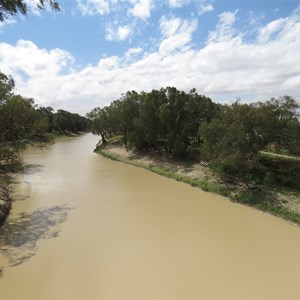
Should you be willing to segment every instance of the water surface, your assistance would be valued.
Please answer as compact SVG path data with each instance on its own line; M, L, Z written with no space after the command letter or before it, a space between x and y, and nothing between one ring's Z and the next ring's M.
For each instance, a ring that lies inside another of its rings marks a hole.
M189 299L219 299L300 299L300 228L267 214L231 202L226 199L160 176L142 169L109 160L91 152L99 139L88 133L80 137L62 138L48 150L30 149L25 153L25 174L19 177L15 186L13 212L0 233L0 299Z

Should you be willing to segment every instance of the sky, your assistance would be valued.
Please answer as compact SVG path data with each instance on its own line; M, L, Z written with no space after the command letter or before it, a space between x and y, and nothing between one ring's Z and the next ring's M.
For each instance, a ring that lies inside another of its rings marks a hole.
M55 109L63 109L84 115L95 107L102 107L119 98L125 93L132 90L149 92L153 89L170 86L188 92L194 87L199 94L210 96L215 103L231 103L239 99L243 102L262 101L288 95L300 100L300 0L58 0L61 8L61 12L54 12L49 9L39 10L34 4L39 0L27 0L29 11L27 16L17 15L0 24L0 71L13 77L15 81L15 92L34 99L39 106L51 106Z

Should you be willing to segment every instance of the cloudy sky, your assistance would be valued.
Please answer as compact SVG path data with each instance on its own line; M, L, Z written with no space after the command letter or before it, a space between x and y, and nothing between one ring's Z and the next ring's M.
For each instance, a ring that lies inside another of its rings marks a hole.
M229 103L238 98L245 102L263 100L288 94L299 100L300 96L300 0L151 0L59 0L61 12L53 12L49 10L39 11L34 6L35 0L27 0L31 11L26 17L18 16L0 23L0 71L14 77L16 84L16 92L28 97L33 97L36 103L43 106L50 105L56 109L60 108L84 114L96 106L103 106L118 98L128 90L147 91L168 86L174 86L187 92L192 88L196 88L199 93L209 96L216 102Z

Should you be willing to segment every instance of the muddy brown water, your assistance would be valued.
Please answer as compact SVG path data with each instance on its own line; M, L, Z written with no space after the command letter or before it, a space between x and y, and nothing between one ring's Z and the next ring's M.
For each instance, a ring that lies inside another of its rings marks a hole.
M154 174L145 170L104 158L92 152L99 137L87 134L79 137L62 138L49 149L29 149L25 155L25 174L16 179L12 214L0 232L0 299L212 299L300 299L300 228L267 214L231 202L224 198Z

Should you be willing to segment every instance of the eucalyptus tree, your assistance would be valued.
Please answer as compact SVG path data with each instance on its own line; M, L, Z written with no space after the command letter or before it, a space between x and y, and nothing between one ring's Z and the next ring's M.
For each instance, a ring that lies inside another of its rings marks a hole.
M142 128L143 136L146 148L152 148L157 149L160 154L161 146L166 144L165 134L163 130L162 124L160 121L160 108L167 100L165 93L161 90L153 90L148 93L144 93L141 100L139 113L140 117L140 124Z
M6 19L19 13L26 15L28 11L28 1L22 0L0 0L0 22L2 22ZM45 8L46 5L49 5L53 10L58 11L60 10L59 3L55 0L40 0L35 4L37 8L41 9ZM34 3L36 2L31 1Z
M33 99L28 99L18 95L13 95L4 104L0 105L0 126L1 130L0 139L0 169L10 169L19 164L20 160L20 153L30 144L36 146L40 146L45 145L51 142L51 138L47 136L48 128L48 119L41 116L35 108Z
M293 97L285 96L277 99L272 99L268 101L249 104L243 104L236 102L231 105L223 105L216 116L210 123L206 122L202 123L199 130L203 141L201 148L201 152L204 157L220 164L225 172L251 176L262 172L260 162L258 158L258 153L262 150L270 148L276 151L286 151L291 154L300 155L300 124L297 111L298 112L299 105Z
M8 98L9 99L12 96L14 87L15 86L14 81L12 78L13 77L8 76L1 72L0 73L0 105L4 104Z
M252 105L256 108L258 121L257 123L257 127L266 145L272 148L276 151L283 151L285 150L291 154L300 155L300 139L299 104L293 97L287 96L277 98L273 98L265 102L259 102Z
M107 113L106 113L105 109L101 109L100 107L96 107L90 112L86 114L86 117L91 121L92 131L93 133L101 136L101 139L103 144L107 142L106 139L106 130L108 119Z
M53 130L53 126L54 126L53 122L54 116L54 109L52 107L48 106L49 107L40 107L38 108L38 112L43 116L48 119L48 132L50 132L50 134Z
M133 147L142 148L144 141L143 136L141 131L140 120L140 106L142 95L135 91L128 91L125 95L123 95L121 99L120 115L120 119L123 137L126 147L130 148Z
M20 153L25 149L28 144L37 145L44 145L52 141L51 139L47 134L49 126L48 119L39 113L33 99L29 98L25 98L20 95L15 95L13 91L14 83L12 78L0 73L0 169L5 169L10 168L19 163Z
M76 113L72 113L68 111L60 109L55 113L53 115L53 130L63 134L76 133L83 131L87 131L88 129L88 122L86 118ZM49 114L51 118L51 108L48 108L48 120L49 118Z

